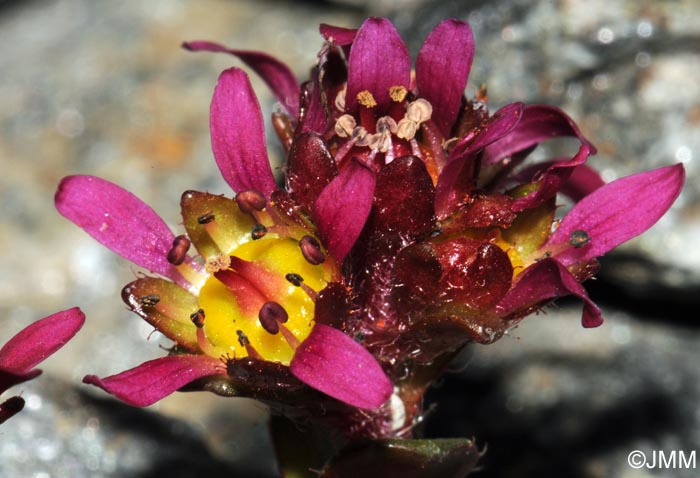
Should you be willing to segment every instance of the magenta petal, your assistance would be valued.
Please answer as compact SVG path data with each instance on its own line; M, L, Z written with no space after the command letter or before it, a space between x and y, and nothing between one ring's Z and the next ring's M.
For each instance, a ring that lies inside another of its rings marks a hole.
M574 169L566 182L562 185L561 192L570 198L575 202L579 201L583 198L599 188L605 185L605 182L596 170L582 163Z
M231 49L217 43L206 41L192 41L181 44L186 49L192 51L203 51L227 53L236 56L256 72L268 86L287 112L294 117L298 116L299 106L298 102L299 96L299 85L294 74L286 64L263 52Z
M418 55L416 65L416 80L419 96L429 101L433 107L433 119L440 129L444 138L449 138L452 127L455 122L461 107L461 102L467 82L472 63L474 52L474 40L471 28L464 22L453 19L448 19L439 24L428 36Z
M586 231L591 241L585 246L578 248L569 247L555 257L565 265L588 260L602 255L624 242L642 233L655 224L670 207L679 195L685 178L685 170L681 163L621 178L598 189L578 202L564 218L545 246L556 244L567 244L573 231Z
M102 379L94 375L85 376L82 382L97 386L128 404L133 406L142 407L148 406L169 395L186 385L199 378L223 373L223 365L221 361L205 355L173 355L146 362L134 368L112 376Z
M298 379L310 386L330 396L357 408L368 409L376 409L386 402L392 394L393 386L377 361L362 345L340 331L329 326L317 323L305 341L298 347L290 364L290 370Z
M546 105L530 105L524 108L521 120L513 131L508 135L486 148L483 160L485 164L495 163L518 152L529 148L551 138L565 136L575 136L585 145L589 147L591 154L595 154L595 148L582 134L572 119L558 108Z
M469 136L458 143L450 154L447 166L441 171L436 188L435 209L438 219L446 217L473 185L474 175L477 165L477 153L492 143L507 135L517 126L523 113L523 103L513 103L503 107L494 113L476 136Z
M590 148L586 145L582 145L576 155L571 160L565 161L557 161L547 167L539 181L539 185L538 189L514 201L511 207L513 211L519 212L525 209L537 207L545 201L555 196L558 192L568 180L576 168L584 163L590 154Z
M575 295L584 301L584 305L582 317L582 323L584 327L596 327L602 324L603 320L600 309L591 301L583 287L561 263L554 259L548 258L540 261L529 267L518 276L518 281L514 286L498 304L497 309L499 313L506 315L537 304L543 301L568 295Z
M340 263L351 249L359 236L371 211L373 196L376 180L373 172L354 158L323 190L316 201L313 210L314 221L318 228L322 241L332 256Z
M261 110L247 75L239 68L231 68L221 73L210 107L210 124L212 148L218 166L225 180L236 192L255 190L268 197L276 187L266 149L265 136Z
M376 18L367 18L359 30L352 46L348 62L348 75L346 99L346 110L354 111L358 105L357 98L358 93L366 90L372 93L378 105L387 105L391 102L390 93L391 86L402 86L410 90L411 60L406 45L390 21L386 19Z
M58 312L31 324L22 330L7 342L0 350L0 369L17 373L25 373L54 353L69 341L80 329L84 324L85 316L79 308L75 307L64 311Z
M328 24L322 23L319 28L320 32L326 41L340 46L344 46L352 44L357 34L358 30L330 25Z
M144 268L169 278L186 288L189 284L172 264L167 261L167 255L172 246L174 235L165 223L152 208L128 191L110 182L97 177L77 175L64 178L60 183L55 196L56 208L62 215L83 229L99 242L121 256Z

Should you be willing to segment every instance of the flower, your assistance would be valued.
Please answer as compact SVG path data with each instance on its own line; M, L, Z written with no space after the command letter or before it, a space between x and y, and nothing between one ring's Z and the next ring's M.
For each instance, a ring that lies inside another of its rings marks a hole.
M12 386L32 379L41 374L41 370L33 368L38 364L54 353L64 345L80 330L85 320L84 314L77 308L72 308L46 317L33 323L22 330L8 341L0 350L0 394ZM22 410L25 401L19 396L14 396L0 403L0 424Z
M169 355L107 379L84 378L133 405L147 405L182 387L210 390L220 394L254 396L287 410L326 411L325 418L355 436L389 437L407 434L420 419L422 394L460 347L471 341L491 343L524 318L560 296L572 294L584 300L583 326L599 326L602 315L580 284L597 272L596 258L653 225L677 198L685 175L680 164L605 183L585 162L595 149L565 112L551 106L511 103L490 114L485 87L472 100L463 97L474 53L473 33L467 23L447 19L432 30L419 52L413 76L408 48L387 19L370 18L357 30L321 25L324 42L311 78L300 86L287 66L264 53L231 49L208 41L186 42L187 50L231 53L261 75L282 105L273 115L273 126L287 154L284 189L276 185L266 152L262 115L246 73L235 67L221 73L211 103L210 125L213 155L225 180L237 193L234 199L189 191L182 196L182 216L187 235L175 236L153 210L122 188L92 176L65 177L55 197L58 210L112 250L165 279L145 276L124 287L123 297L131 308L177 344ZM522 166L536 145L555 137L572 137L578 144L573 156ZM555 220L556 196L561 192L577 203L562 221ZM187 254L191 243L199 256Z

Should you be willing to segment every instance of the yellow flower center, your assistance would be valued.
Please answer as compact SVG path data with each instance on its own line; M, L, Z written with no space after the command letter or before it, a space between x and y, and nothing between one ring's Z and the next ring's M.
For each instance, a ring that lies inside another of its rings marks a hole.
M304 258L297 240L269 235L261 239L244 243L230 251L231 261L230 268L210 276L200 290L199 305L205 314L204 333L216 352L238 358L247 357L251 348L246 348L246 340L263 359L289 364L294 353L283 329L273 335L264 328L259 317L260 310L266 302L274 302L282 306L287 313L288 321L279 324L280 329L284 328L301 343L308 335L313 325L314 311L314 300L301 288L289 282L284 276L291 273L301 275L305 285L316 291L322 290L332 278L332 269L327 264L313 265Z

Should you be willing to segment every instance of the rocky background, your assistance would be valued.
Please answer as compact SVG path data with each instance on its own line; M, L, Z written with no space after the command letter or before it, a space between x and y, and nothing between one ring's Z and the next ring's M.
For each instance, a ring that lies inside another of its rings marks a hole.
M177 394L144 411L120 405L96 389L78 384L85 373L108 375L161 355L164 342L122 304L118 293L137 271L54 212L53 195L59 179L68 174L96 174L126 187L153 206L176 230L180 193L188 188L229 193L213 162L208 135L208 105L219 71L238 62L224 56L187 53L178 46L185 39L214 39L236 47L271 52L304 76L321 44L316 25L323 22L356 27L366 15L388 15L407 38L414 55L428 31L445 16L468 20L475 31L477 50L468 92L486 82L493 109L514 100L554 103L569 112L600 151L591 161L608 179L677 162L685 163L689 179L678 203L654 229L605 259L598 280L586 285L605 310L607 322L595 331L580 328L579 305L567 302L527 321L494 346L468 348L453 373L429 395L435 406L426 418L425 433L430 436L473 436L488 448L479 477L695 477L698 470L631 470L626 461L631 450L700 451L700 333L698 313L700 281L700 6L695 0L502 0L498 1L348 0L332 2L220 1L0 0L0 229L0 344L33 320L78 304L88 315L88 323L72 343L44 364L45 375L8 392L22 393L27 409L0 427L0 477L95 477L276 476L267 437L265 408L251 401L224 399L203 394ZM262 82L253 80L265 111L274 104Z

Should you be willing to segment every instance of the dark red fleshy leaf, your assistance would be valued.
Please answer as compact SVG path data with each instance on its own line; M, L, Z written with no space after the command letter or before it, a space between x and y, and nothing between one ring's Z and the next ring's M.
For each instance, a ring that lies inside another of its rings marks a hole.
M309 132L296 137L286 163L286 176L287 188L292 198L309 211L313 211L313 206L323 190L338 174L338 169L322 138L317 133Z
M386 165L377 173L372 211L368 220L368 227L372 229L373 234L392 235L397 237L414 239L428 234L433 230L435 221L433 208L434 192L433 184L423 162L419 158L412 156L407 156L397 159Z
M439 290L442 268L436 254L435 248L429 243L417 243L403 249L396 258L395 265L392 272L392 282L394 286L392 290L392 297L398 311L403 314L413 314L439 300Z
M453 19L447 19L434 28L425 41L418 55L416 65L416 82L419 96L429 101L433 107L433 113L432 118L441 130L444 138L449 138L452 127L456 120L460 109L472 62L474 51L474 41L471 29L467 23Z
M445 220L441 223L443 233L458 232L468 228L475 228L496 227L505 228L510 226L516 216L512 208L513 199L508 196L501 194L490 194L488 195L475 195L471 197Z
M286 64L263 52L231 49L217 43L206 41L191 41L182 43L183 48L192 51L203 51L227 53L237 57L255 71L264 81L288 113L295 118L298 114L299 86L295 76Z
M465 238L455 238L435 243L436 254L442 267L442 273L440 281L441 288L440 299L448 301L454 301L477 310L485 310L495 305L510 289L513 272L513 267L506 253L496 245Z
M301 90L300 110L299 121L295 134L296 135L308 132L314 132L321 135L325 132L328 118L322 102L321 91L318 80L317 75L314 75L314 80L303 83Z
M318 323L324 324L343 331L346 321L350 318L355 306L352 301L352 298L346 287L339 282L330 282L319 294L315 302L314 316L314 320Z
M497 304L497 310L505 316L515 313L520 310L527 309L545 301L568 295L574 295L584 301L582 321L584 327L596 327L602 324L603 320L600 309L590 300L584 288L566 268L563 264L552 258L546 258L530 266L518 276L517 281L513 287L503 299Z
M402 86L410 90L411 59L405 43L390 21L380 18L367 18L359 30L352 45L348 62L348 77L346 99L346 111L355 111L358 106L357 94L365 90L370 92L380 107L391 104L390 88L394 86Z

